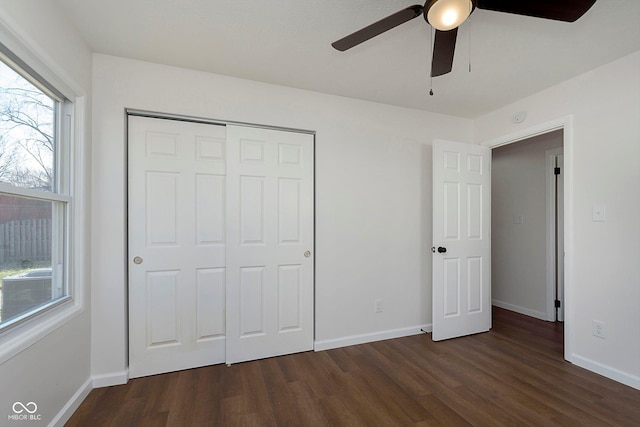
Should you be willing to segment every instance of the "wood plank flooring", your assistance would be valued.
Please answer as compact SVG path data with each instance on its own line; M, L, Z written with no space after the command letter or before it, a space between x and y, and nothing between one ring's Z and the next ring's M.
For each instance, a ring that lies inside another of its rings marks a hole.
M640 426L640 391L636 390L572 365L563 360L563 325L541 321L494 307L493 329L487 333L436 343L426 334L319 352L309 352L227 366L220 365L131 380L129 384L93 390L66 425L75 426L422 426Z

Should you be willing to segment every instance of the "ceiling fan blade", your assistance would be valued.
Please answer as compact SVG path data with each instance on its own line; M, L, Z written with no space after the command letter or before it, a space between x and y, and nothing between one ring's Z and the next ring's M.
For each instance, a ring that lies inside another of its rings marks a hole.
M452 68L458 29L454 27L454 29L447 31L436 30L433 51L431 74L431 77L436 77L450 72Z
M344 51L362 43L395 27L417 17L422 14L423 9L423 5L413 5L384 18L345 37L332 43L332 46L339 51Z
M596 0L520 0L516 1L512 0L476 0L476 7L482 9L549 19L568 22L574 22L582 16L589 10Z

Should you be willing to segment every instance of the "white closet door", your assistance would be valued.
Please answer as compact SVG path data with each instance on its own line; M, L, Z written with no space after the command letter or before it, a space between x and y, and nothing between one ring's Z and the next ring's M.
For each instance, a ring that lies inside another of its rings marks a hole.
M285 354L311 350L313 346L313 270L314 266L313 205L313 135L239 126L227 126L228 155L227 254L227 333L226 360L228 364Z
M225 158L226 154L225 127L179 121L137 117L129 117L129 208L129 321L130 377L136 377L225 362L225 189Z

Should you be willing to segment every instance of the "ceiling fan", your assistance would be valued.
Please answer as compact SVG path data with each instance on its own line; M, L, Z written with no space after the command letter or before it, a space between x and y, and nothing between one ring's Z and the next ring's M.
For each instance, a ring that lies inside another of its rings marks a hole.
M435 30L435 37L433 49L431 76L435 77L451 72L458 28L476 8L547 19L569 22L574 22L589 10L596 0L427 0L424 5L413 5L399 11L332 43L333 47L340 51L345 51L387 31L415 18L422 14L424 18Z

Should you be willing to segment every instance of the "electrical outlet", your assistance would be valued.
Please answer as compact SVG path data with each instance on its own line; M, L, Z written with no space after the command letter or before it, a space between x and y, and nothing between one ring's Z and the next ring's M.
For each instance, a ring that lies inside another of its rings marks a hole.
M383 312L383 300L379 299L375 300L375 311L376 313L380 313Z
M594 336L604 339L606 339L606 323L601 321L595 320L593 320L592 325L592 332Z
M597 206L593 206L592 213L592 221L595 222L602 222L606 221L606 206L602 205L595 205Z

